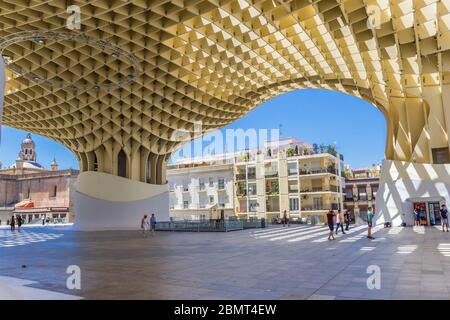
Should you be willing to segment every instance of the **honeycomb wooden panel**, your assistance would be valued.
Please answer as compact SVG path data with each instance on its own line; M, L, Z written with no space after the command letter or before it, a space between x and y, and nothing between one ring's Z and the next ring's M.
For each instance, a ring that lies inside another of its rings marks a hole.
M0 38L26 31L41 31L66 32L67 5L79 6L81 14L81 29L74 32L110 43L135 57L142 71L134 80L111 90L104 90L105 86L119 83L133 72L133 65L127 60L83 42L67 40L22 41L7 46L2 53L14 62L15 66L51 83L40 82L8 70L3 120L6 125L44 135L62 143L77 155L82 170L97 170L117 175L117 155L121 149L127 154L127 178L155 183L164 183L164 166L171 153L181 144L176 133L180 129L193 132L195 124L200 122L205 133L229 124L270 98L295 89L321 88L343 92L359 97L371 103L385 115L387 126L386 158L390 159L432 163L432 148L448 147L449 103L448 84L442 80L449 71L449 0L407 0L403 1L361 0L246 0L108 1L102 0L80 1L37 1L1 0L0 5ZM65 83L79 88L75 90L54 83Z

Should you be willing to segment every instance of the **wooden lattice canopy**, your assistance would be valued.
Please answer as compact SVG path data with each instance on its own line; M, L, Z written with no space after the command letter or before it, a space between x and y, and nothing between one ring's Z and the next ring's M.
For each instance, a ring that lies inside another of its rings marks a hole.
M94 0L86 1L0 0L0 37L26 31L66 32L67 6L80 6L82 29L74 31L93 39L103 40L136 57L142 71L136 79L113 90L102 90L103 86L120 81L129 76L133 68L129 60L83 42L69 40L22 41L8 46L3 53L16 67L30 72L38 78L92 89L81 90L43 83L8 71L3 121L6 125L40 134L59 141L78 155L84 171L92 169L96 162L109 161L123 148L132 163L137 150L141 170L148 155L165 160L180 142L173 138L176 129L194 130L194 123L201 122L205 131L222 127L234 121L269 98L294 89L307 88L323 88L345 92L362 98L372 103L385 114L388 125L387 158L431 162L431 149L448 147L449 104L450 36L450 0L320 0L202 0L150 1L142 0L120 1ZM114 165L101 165L101 171L114 173ZM143 173L134 172L130 167L129 177L143 179Z

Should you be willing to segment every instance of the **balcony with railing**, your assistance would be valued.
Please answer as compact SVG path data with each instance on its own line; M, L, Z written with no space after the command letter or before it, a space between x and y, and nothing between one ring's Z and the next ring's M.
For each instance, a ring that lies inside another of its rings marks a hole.
M305 187L301 188L300 193L308 193L327 192L338 192L338 187L333 185L328 185L330 186L322 187L318 186L312 187Z
M301 169L299 171L299 175L305 175L322 174L330 173L333 174L338 174L338 171L333 167L330 167L326 168L319 168Z
M299 189L298 180L288 180L288 192L291 193L298 193L299 191Z
M278 172L276 171L266 171L265 174L265 178L277 178L278 176Z
M265 191L266 191L266 195L278 195L279 193L279 186L278 181L269 181L271 182L266 182Z

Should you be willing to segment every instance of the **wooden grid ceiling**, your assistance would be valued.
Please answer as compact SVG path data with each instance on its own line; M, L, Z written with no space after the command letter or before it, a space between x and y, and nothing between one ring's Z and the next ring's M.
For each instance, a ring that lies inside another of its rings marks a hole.
M443 61L448 61L450 45L450 0L321 0L172 0L130 0L49 1L43 0L0 0L0 37L23 31L37 30L66 32L67 6L78 5L81 9L81 33L93 38L106 40L135 56L144 72L132 83L113 91L93 90L78 92L43 85L8 72L3 121L6 125L44 135L60 142L75 152L90 152L109 140L122 146L137 144L156 154L169 155L180 142L173 138L173 131L181 128L192 131L195 123L201 121L205 132L227 125L268 99L287 91L303 88L324 88L348 93L366 99L388 116L391 98L418 95L425 82L439 83L448 71ZM27 41L11 45L3 52L21 68L48 79L87 85L116 82L130 74L131 64L83 43L46 40L43 44ZM367 22L374 8L380 8L380 28L369 28Z

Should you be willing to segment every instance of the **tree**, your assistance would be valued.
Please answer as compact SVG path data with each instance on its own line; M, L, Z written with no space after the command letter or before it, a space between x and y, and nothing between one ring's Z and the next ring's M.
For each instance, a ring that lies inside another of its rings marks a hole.
M325 149L325 145L324 144L320 144L319 149L320 149L320 153L324 153Z
M287 152L287 156L289 157L294 156L295 150L295 149L291 147L289 148L288 148Z
M313 146L313 150L315 154L318 154L319 152L319 147L317 143L314 143Z
M336 153L336 149L335 146L331 145L328 145L327 147L327 151L329 154L336 155L337 151Z

